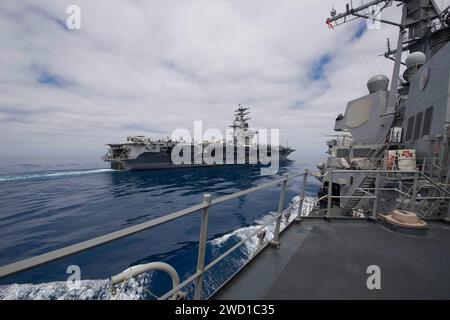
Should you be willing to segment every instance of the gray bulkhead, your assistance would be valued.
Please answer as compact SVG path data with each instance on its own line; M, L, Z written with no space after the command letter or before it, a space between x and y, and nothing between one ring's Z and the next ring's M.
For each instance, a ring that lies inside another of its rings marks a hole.
M450 103L449 99L450 83L450 44L447 44L424 64L411 79L409 91L409 95L403 123L404 139L407 148L416 149L417 158L427 157L428 158L439 156L443 137L448 129L444 126L450 122Z

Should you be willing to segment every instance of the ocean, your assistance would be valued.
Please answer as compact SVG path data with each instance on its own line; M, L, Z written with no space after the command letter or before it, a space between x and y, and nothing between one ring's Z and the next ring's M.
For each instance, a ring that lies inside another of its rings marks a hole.
M1 266L66 246L156 218L201 202L204 193L210 193L214 198L250 188L278 178L283 174L297 174L307 168L312 169L312 164L299 160L289 161L281 165L279 174L274 176L261 176L259 167L253 166L197 168L168 170L120 172L109 169L106 163L99 160L60 160L22 161L16 159L2 162L0 169L0 262ZM4 278L0 279L0 299L153 299L163 294L171 288L170 277L160 272L150 272L140 276L119 287L119 292L111 293L109 278L132 266L155 261L166 262L175 268L183 281L194 273L196 269L200 219L200 213L196 213L123 239ZM210 212L206 263L210 262L239 241L277 210L280 191L280 186L259 191L213 207ZM249 258L257 247L253 239L206 273L203 294L205 298L213 292ZM69 265L78 265L81 271L81 288L69 290L66 285ZM286 207L300 193L301 183L300 178L288 184ZM316 196L320 184L311 178L308 183L306 192L308 196ZM188 297L192 296L193 288L193 284L185 289Z

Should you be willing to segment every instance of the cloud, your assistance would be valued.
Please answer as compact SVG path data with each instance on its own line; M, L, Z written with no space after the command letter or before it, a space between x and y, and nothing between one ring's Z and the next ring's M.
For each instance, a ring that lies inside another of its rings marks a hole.
M105 143L122 141L127 135L144 134L157 138L168 135L177 128L193 129L194 120L203 120L205 128L227 128L231 121L234 108L240 103L250 105L252 113L252 126L264 128L280 128L282 141L287 141L297 149L298 156L322 153L325 149L325 135L332 132L336 115L345 110L346 102L366 93L365 83L371 74L384 73L391 77L392 62L376 56L384 51L387 35L395 43L396 27L385 26L380 30L365 30L357 20L332 31L324 24L332 5L322 1L272 0L158 0L76 0L11 1L0 3L0 146L11 153L24 154L48 153L57 154L89 152L103 154ZM81 7L81 30L69 30L64 27L67 7L75 3ZM335 8L344 10L346 1L336 1ZM392 18L398 17L398 8L390 8Z
M319 80L324 78L325 76L325 68L332 60L332 55L330 54L324 54L317 60L312 63L312 67L310 71L310 76L309 76L311 80Z

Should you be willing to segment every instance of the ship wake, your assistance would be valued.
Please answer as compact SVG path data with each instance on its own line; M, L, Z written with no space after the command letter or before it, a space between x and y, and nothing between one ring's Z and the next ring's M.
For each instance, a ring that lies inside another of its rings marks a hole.
M0 176L0 182L7 181L25 180L38 179L49 179L57 177L76 176L103 173L116 171L112 169L94 169L92 170L88 170L66 171L59 171L47 173L26 174L22 175L8 176Z

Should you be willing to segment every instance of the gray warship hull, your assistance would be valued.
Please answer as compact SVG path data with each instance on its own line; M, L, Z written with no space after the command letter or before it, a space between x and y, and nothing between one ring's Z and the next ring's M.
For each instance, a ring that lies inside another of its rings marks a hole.
M200 163L195 163L195 161L191 161L190 163L175 164L172 160L170 153L164 153L144 152L134 159L113 159L107 158L103 160L111 163L111 169L118 170L148 170L171 169L183 168L206 167L231 166L257 164L250 160L248 156L244 158L237 158L235 155L233 163L227 163L226 159L221 163L208 164L203 161ZM280 162L286 161L290 152L280 152L279 157Z

